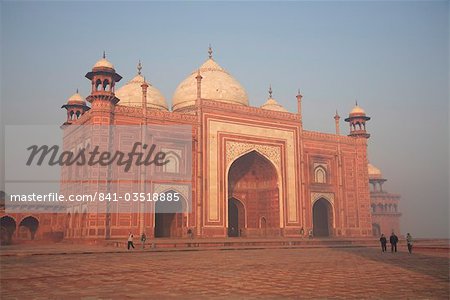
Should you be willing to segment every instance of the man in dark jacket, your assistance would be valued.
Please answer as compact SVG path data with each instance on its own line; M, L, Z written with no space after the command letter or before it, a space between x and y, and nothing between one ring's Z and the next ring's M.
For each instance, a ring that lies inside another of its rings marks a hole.
M382 253L387 251L387 249L386 244L387 246L387 240L385 236L383 235L385 234L382 234L379 240L380 240L382 251Z
M393 252L397 252L397 248L398 238L395 234L393 231L390 237L391 250L392 254Z

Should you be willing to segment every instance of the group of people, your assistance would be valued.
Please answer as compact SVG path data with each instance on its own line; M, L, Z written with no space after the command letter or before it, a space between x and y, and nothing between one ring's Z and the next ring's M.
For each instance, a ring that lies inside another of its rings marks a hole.
M389 239L389 240L391 247L391 253L393 253L397 252L397 245L399 241L399 239L395 234L393 231ZM413 242L412 236L408 233L407 232L406 240L409 254L412 254ZM380 240L382 251L382 253L387 251L387 240L384 234L382 234L379 240Z
M399 239L396 234L392 232L389 240L391 247L391 253L397 253L397 246ZM406 240L409 254L412 254L413 243L413 239L409 232L407 233ZM387 239L383 233L379 240L381 245L382 253L387 252ZM135 249L133 241L134 236L130 231L128 238L127 249L130 250L131 248ZM142 244L142 249L145 249L145 244L147 237L145 233L142 233L140 240ZM192 229L188 229L188 235L192 240L193 236L193 233ZM308 233L310 239L313 235L312 230L311 229ZM303 226L301 229L301 234L303 237L304 231Z
M130 231L128 238L127 249L130 250L131 248L135 249L135 247L133 241L134 236ZM145 249L145 243L147 239L147 237L145 233L142 233L140 240L142 244L142 249Z
M127 247L128 250L133 249L135 249L134 242L133 243L134 235L133 236L132 232L129 232ZM146 234L144 233L142 233L140 239L140 240L142 244L142 249L145 249L145 245L147 238ZM188 237L191 239L195 238L194 237L194 233L192 229L190 227L187 231Z

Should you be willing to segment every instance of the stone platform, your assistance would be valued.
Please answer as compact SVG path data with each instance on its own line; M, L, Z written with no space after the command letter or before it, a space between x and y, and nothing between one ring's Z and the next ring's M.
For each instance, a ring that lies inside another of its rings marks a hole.
M300 247L292 249L271 248L259 249L248 249L234 248L240 251L220 251L220 247L197 247L205 251L194 251L183 248L163 248L152 250L139 250L127 251L121 247L96 246L62 243L51 245L36 245L35 250L28 253L13 248L21 245L2 247L0 288L2 299L209 299L297 299L301 298L312 299L449 299L449 252L430 251L426 249L408 254L403 244L397 253L382 253L378 247L328 247ZM23 255L2 255L9 251L14 251Z
M135 251L167 252L172 251L203 251L226 250L291 249L342 248L379 248L379 242L375 239L362 238L358 239L315 238L311 239L267 238L254 239L244 238L200 239L169 239L160 238L147 241L143 250L142 243L135 240ZM59 243L52 243L40 241L30 242L0 247L0 256L50 255L63 254L81 254L104 253L114 253L127 252L127 240L67 240ZM414 247L415 251L428 251L449 253L450 249L450 241L445 239L416 239ZM401 240L398 247L406 249L405 241Z

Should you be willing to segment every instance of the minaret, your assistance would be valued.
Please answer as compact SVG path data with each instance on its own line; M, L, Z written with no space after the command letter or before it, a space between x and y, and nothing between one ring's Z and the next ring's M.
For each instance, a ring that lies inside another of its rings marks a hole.
M84 113L90 109L87 105L87 104L84 98L79 94L78 89L77 89L75 94L72 95L68 100L66 104L62 105L61 109L62 108L65 108L67 111L67 117L66 122L62 125L69 125L71 124L81 117Z
M198 103L201 99L201 81L203 77L202 77L200 73L200 69L198 69L197 74L197 76L195 77L197 81L197 101Z
M370 136L371 135L366 132L366 121L370 120L370 117L366 116L365 112L360 106L359 107L357 101L355 106L350 113L348 118L345 119L346 122L349 122L350 126L350 132L349 136L355 137L358 138L362 137L365 138L369 138Z
M110 127L115 124L114 117L115 106L120 100L116 97L114 92L116 83L123 79L115 70L113 64L106 59L105 53L103 53L103 57L93 66L92 70L85 75L91 82L92 87L91 94L87 97L87 101L91 103L90 115L92 120L91 125L99 126L99 130L91 135L93 141L97 140L100 141L98 144L100 151L105 151L110 153L113 151L115 135L115 131ZM100 166L98 172L106 175L101 178L107 183L98 187L98 192L109 193L115 191L115 187L112 183L113 175L112 164L104 166ZM111 211L111 203L107 201L105 209L105 229L104 236L108 240L111 236L112 216Z
M149 86L150 85L146 82L145 77L145 75L143 79L144 79L142 84L141 85L142 91L141 104L143 112L144 118L147 114L147 90ZM142 65L141 61L139 60L137 67L138 73L138 75L141 75Z
M335 123L335 125L336 135L340 135L340 115L339 117L338 112L336 109L336 113L334 117Z
M87 101L95 105L93 101L99 100L103 102L109 102L114 105L118 103L119 99L115 97L114 93L115 87L116 82L118 82L123 78L118 74L116 73L113 64L109 62L106 58L105 52L103 52L103 57L93 66L92 71L88 72L85 77L91 80L92 89L91 90L91 94L87 97Z
M144 81L141 85L142 91L142 107L144 116L148 115L147 114L147 90L149 86L144 77Z
M299 88L298 91L296 98L297 98L297 104L298 114L300 117L301 119L302 115L302 105L301 101L303 96L301 95L300 90Z

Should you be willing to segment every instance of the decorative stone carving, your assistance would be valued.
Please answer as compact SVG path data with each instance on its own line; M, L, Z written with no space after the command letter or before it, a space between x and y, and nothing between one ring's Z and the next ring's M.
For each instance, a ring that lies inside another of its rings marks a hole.
M281 154L280 147L277 146L267 145L248 143L232 141L226 141L226 160L227 166L234 160L243 154L251 151L252 150L256 150L265 156L273 163L274 163L278 170L281 170Z
M321 198L323 198L327 200L334 206L334 193L326 193L316 192L312 192L311 195L311 203L312 205L318 200Z

